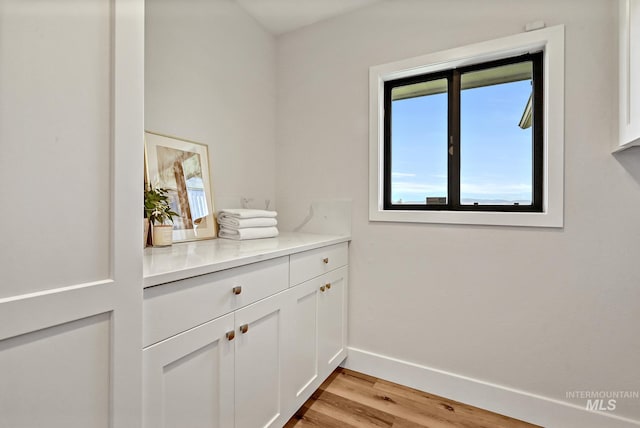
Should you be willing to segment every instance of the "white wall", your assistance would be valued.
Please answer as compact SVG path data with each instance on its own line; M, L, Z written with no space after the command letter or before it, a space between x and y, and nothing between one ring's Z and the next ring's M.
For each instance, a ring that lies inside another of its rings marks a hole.
M527 3L511 0L447 0L392 0L279 37L277 59L278 96L277 105L277 196L284 227L293 226L302 208L314 199L353 198L349 345L363 350L564 401L568 390L639 390L640 316L640 151L630 151L614 156L609 153L616 135L616 7L610 0L541 0ZM565 228L557 229L378 223L368 222L368 70L370 66L522 32L526 23L537 20L566 25ZM640 400L618 400L615 415L640 420ZM571 401L584 409L585 400Z
M275 200L275 40L232 0L146 0L145 57L145 126L147 130L208 144L213 185L215 210L231 206L240 206L241 197L253 199L252 205L263 209L265 199L270 199L273 208Z

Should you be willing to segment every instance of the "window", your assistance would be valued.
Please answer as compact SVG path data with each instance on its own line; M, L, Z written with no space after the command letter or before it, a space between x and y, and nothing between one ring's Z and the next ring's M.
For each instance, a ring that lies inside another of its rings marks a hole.
M543 54L539 52L491 62L384 82L384 208L408 210L531 211L542 212Z
M553 227L563 227L564 103L564 26L556 26L373 67L370 71L370 185L369 218L373 221L385 221Z

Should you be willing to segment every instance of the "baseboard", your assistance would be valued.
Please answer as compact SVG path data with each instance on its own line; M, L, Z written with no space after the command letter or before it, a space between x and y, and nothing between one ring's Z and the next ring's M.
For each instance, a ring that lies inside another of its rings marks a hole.
M602 412L589 411L582 407L566 402L470 378L350 347L348 351L348 357L342 365L343 367L471 405L548 428L627 428L640 426L640 421L633 420Z

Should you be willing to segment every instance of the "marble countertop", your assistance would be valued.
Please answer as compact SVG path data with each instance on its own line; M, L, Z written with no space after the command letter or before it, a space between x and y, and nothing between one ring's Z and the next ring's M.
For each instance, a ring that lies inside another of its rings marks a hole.
M194 276L205 274L265 260L288 255L350 240L350 236L330 235L289 232L283 232L275 238L241 241L237 241L225 239L216 239L173 244L172 246L157 248L149 247L144 250L143 267L143 287L149 287Z

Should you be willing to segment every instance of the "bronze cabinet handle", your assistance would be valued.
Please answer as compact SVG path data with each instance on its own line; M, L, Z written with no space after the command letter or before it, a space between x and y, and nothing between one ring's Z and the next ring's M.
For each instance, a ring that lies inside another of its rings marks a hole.
M328 282L325 286L327 290L331 288L331 284L329 283Z
M328 264L329 262L329 258L327 257L328 258L323 258L323 260L322 260L324 264Z
M234 340L235 336L235 330L234 332L233 330L226 333L226 338L230 341Z
M321 286L320 289L321 292L325 292L325 286Z
M243 324L245 325L241 325L239 329L241 333L245 334L246 333L247 333L249 329L249 325L247 324Z
M237 295L241 294L242 290L242 287L240 286L235 286L237 287L233 287L232 291L234 295Z

